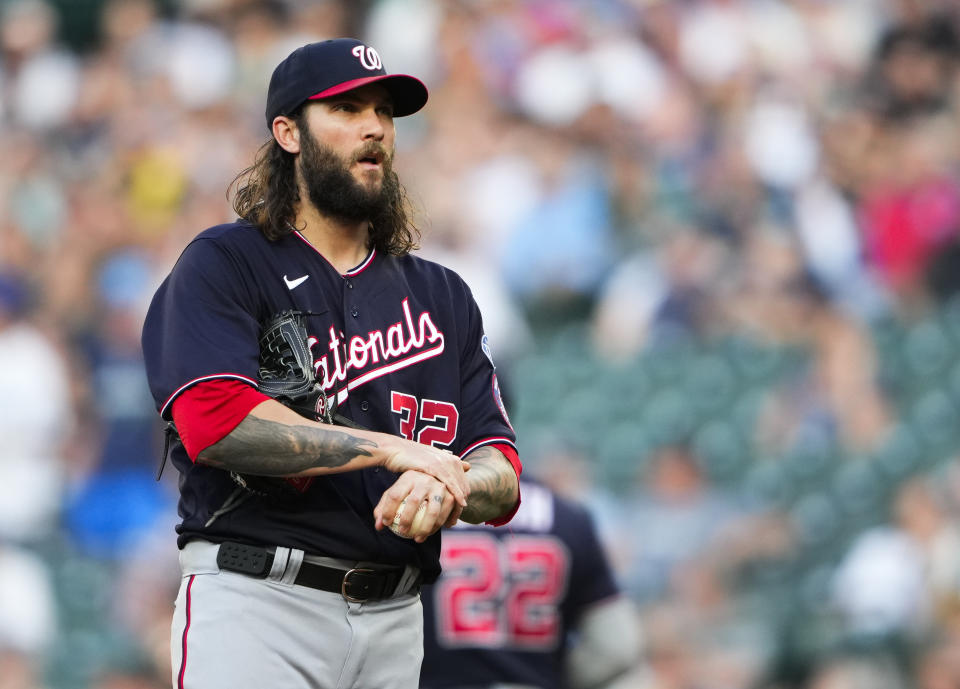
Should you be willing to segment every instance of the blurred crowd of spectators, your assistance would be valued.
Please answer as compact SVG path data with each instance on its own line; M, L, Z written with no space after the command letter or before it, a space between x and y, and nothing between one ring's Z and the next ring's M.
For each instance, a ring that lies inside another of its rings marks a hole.
M826 432L851 452L871 452L897 423L897 410L878 379L873 324L886 319L912 323L952 303L960 283L960 8L947 0L126 0L84 3L8 0L0 4L0 518L0 689L148 689L165 686L170 605L176 589L175 477L153 480L163 438L140 362L139 327L150 296L190 237L232 217L225 189L268 136L261 109L270 71L291 49L315 39L354 34L376 46L389 70L419 75L432 91L427 109L398 123L398 169L417 206L424 256L451 265L473 286L500 363L506 371L536 358L540 347L568 322L581 323L593 355L609 363L628 362L654 348L736 332L807 351L811 360L802 377L773 390L751 444L775 454ZM597 482L585 457L564 457L558 448L525 446L531 469L596 505L615 563L644 623L649 689L948 689L960 685L960 477L914 477L898 490L889 525L866 532L843 557L830 587L843 630L910 641L908 652L843 651L791 662L745 597L734 597L724 577L747 561L781 556L793 538L777 516L752 514L706 480L687 445L663 446L638 477L635 493ZM103 625L125 639L124 662L98 662L95 624L67 616L94 609ZM512 389L517 404L538 390Z

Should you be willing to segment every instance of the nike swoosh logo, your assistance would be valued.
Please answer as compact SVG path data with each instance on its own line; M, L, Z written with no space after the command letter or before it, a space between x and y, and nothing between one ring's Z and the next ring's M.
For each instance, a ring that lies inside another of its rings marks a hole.
M288 279L286 275L282 276L284 281L289 290L293 290L304 282L309 278L309 274L308 274L292 280Z

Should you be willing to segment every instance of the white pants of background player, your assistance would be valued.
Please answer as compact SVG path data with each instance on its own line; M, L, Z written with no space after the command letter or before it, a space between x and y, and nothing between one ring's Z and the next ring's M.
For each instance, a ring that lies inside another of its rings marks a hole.
M297 572L286 571L272 572L265 580L218 569L216 562L216 548L192 541L181 553L181 569L183 574L172 623L171 648L173 689L261 689L273 687L288 689L417 689L423 652L423 614L419 593L382 601L361 603L347 602L342 595L283 582L292 581Z

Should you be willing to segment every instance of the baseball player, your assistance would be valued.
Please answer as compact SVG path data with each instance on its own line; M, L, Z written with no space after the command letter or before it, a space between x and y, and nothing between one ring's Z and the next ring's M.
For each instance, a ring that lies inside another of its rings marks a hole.
M590 515L583 507L554 493L541 483L526 479L521 484L523 503L507 529L462 524L444 534L441 558L443 573L436 583L424 589L425 651L421 674L421 689L491 689L498 687L551 689L626 686L640 686L640 648L637 618L631 602L619 592Z
M234 205L239 220L204 230L188 245L153 298L141 336L149 382L161 416L175 427L170 457L180 476L178 542L183 577L172 624L173 685L179 689L274 687L312 689L417 687L422 651L422 610L418 588L439 576L440 528L458 521L506 523L519 504L519 462L477 305L469 289L454 272L411 255L417 233L407 220L404 192L392 167L396 117L413 114L427 103L426 86L411 76L387 73L375 48L345 37L302 46L276 66L267 93L266 122L272 134L252 166L238 176ZM263 392L291 382L289 372L272 370L264 362L302 363L303 385L285 398Z

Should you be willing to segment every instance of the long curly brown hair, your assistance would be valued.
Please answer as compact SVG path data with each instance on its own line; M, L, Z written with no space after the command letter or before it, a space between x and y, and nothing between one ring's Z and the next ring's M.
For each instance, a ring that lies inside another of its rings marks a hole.
M277 240L293 231L297 205L301 201L296 175L296 155L285 151L272 137L257 150L253 164L239 173L230 184L227 193L229 199L231 190L235 189L232 206L237 215L256 225L269 240ZM395 179L396 173L389 169L385 174L394 176L391 185L395 191L382 211L370 219L369 246L381 252L402 257L419 247L420 232L410 219L410 204L405 188ZM301 110L291 117L299 128L307 127Z

